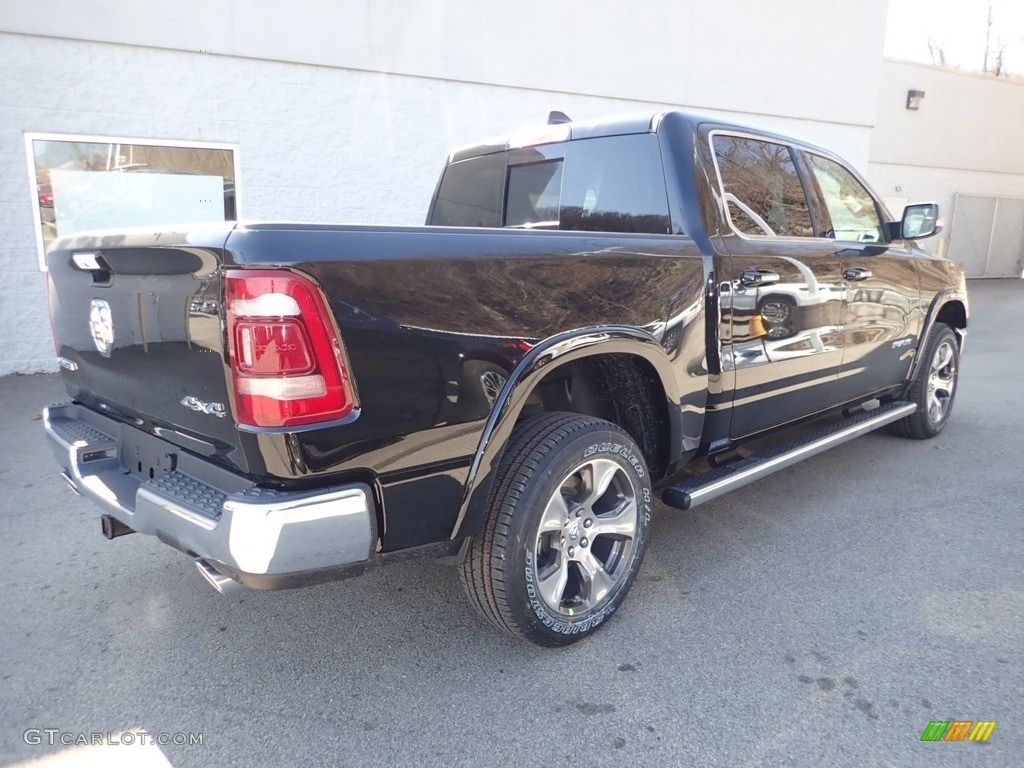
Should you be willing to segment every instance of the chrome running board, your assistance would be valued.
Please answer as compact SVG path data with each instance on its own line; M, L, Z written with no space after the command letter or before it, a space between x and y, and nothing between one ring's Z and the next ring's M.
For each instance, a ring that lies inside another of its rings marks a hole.
M792 441L771 448L764 453L756 454L683 481L663 491L662 498L667 505L683 510L690 509L801 461L914 413L917 407L914 403L894 402L830 424Z

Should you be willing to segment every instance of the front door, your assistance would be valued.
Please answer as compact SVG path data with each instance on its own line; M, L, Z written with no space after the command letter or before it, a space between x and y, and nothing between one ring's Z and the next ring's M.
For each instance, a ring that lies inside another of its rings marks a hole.
M844 352L839 374L838 396L843 401L853 400L901 383L905 380L914 356L922 323L917 268L912 252L902 241L890 242L877 202L855 174L836 160L808 151L803 154L820 196L819 219L828 220L826 234L833 240L845 287L842 314Z

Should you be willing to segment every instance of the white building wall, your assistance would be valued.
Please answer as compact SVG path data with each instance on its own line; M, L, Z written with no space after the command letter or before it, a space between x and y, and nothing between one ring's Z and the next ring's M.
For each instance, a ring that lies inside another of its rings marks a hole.
M1024 80L1010 80L892 60L884 60L879 91L877 117L871 141L868 178L883 197L905 199L909 202L938 201L948 230L937 238L921 242L929 248L944 253L951 224L956 193L1024 198ZM919 110L905 109L908 90L925 91Z
M134 0L49 0L45 3L0 2L0 30L189 51L211 50L217 55L306 63L343 68L729 110L865 126L872 125L887 13L887 0L864 0L856 8L807 0L732 0L728 3L687 0L629 3L612 0L520 0L513 4L460 0L296 0L254 3L249 0L176 0L172 3L147 3Z
M0 268L8 279L0 298L0 375L56 368L45 303L45 278L37 270L32 195L22 137L25 131L232 143L239 146L238 207L243 218L386 224L421 223L448 148L543 120L553 108L579 119L676 106L790 134L837 150L862 169L866 168L885 17L885 0L867 2L836 40L796 33L790 19L806 11L807 0L786 0L769 9L757 0L743 0L715 10L698 1L623 6L609 1L550 3L526 0L511 13L472 0L295 2L254 6L234 0L184 0L171 4L59 0L33 5L0 1L0 119ZM840 14L814 5L816 18L827 17ZM831 85L842 79L842 94Z
M1024 175L1024 142L1020 141L1024 119L1024 80L1000 78L892 60L884 60L878 91L875 97L878 107L871 147L871 162L982 172ZM925 91L918 110L906 110L906 97L909 90Z

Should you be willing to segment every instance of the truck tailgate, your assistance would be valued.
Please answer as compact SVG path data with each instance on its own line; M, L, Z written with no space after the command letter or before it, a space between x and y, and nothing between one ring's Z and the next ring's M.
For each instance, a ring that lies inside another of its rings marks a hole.
M180 232L81 235L57 241L48 255L50 309L59 360L69 395L77 401L228 466L246 470L239 446L241 439L231 417L221 315L223 246L233 223Z

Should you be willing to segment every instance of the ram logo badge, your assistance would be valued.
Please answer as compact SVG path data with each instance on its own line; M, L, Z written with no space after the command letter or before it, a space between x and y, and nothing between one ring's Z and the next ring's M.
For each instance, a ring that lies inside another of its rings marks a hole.
M90 306L89 327L91 336L95 346L102 356L109 357L113 346L114 338L114 332L111 309L107 301L98 299L93 299Z
M225 418L226 412L225 407L222 403L216 402L207 403L191 395L187 395L179 402L184 406L192 410L221 418Z

